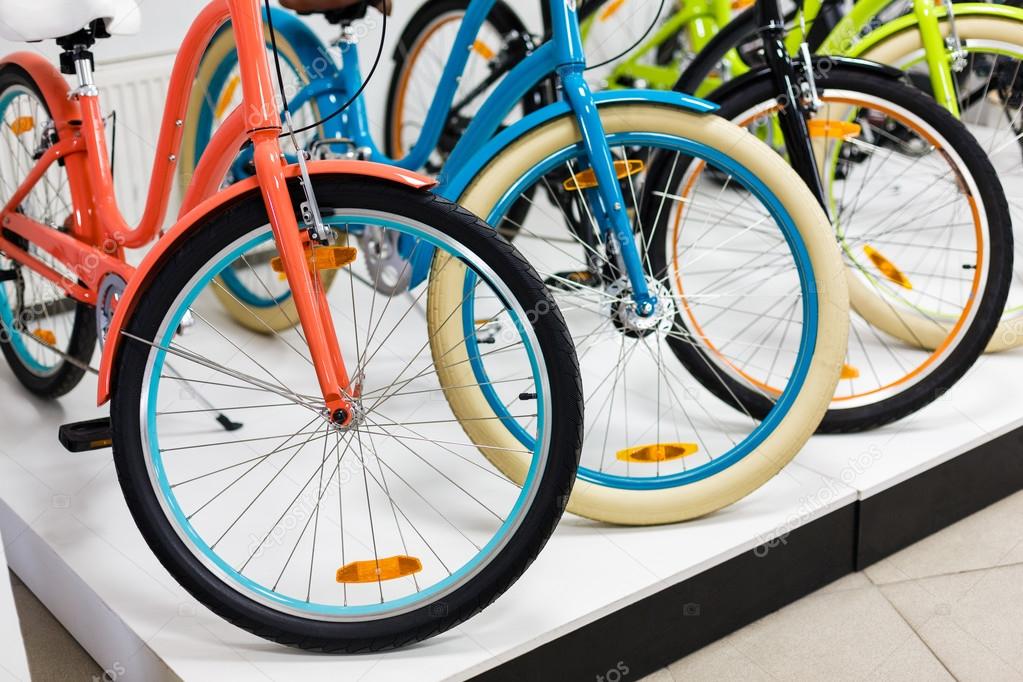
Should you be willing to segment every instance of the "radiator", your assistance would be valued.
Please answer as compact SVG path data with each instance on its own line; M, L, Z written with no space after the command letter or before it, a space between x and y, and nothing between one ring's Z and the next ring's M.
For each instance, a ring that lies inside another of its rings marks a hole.
M116 111L116 142L114 150L114 178L118 201L125 218L130 225L136 225L144 209L153 167L153 160L174 57L173 52L131 60L97 64L96 78L104 111L108 116ZM170 223L176 217L180 192L176 181L168 216ZM108 145L114 128L111 121L107 124ZM162 163L171 163L165 158Z

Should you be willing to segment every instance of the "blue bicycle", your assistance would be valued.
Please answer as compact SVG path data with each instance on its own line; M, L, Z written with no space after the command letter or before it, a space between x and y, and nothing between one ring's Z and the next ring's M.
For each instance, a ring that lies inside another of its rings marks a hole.
M510 239L540 273L564 313L579 355L586 400L586 432L581 465L568 510L583 516L616 523L645 524L676 521L712 512L749 494L779 471L810 437L829 405L842 367L849 325L845 276L830 225L810 191L776 153L743 130L713 115L715 105L680 93L624 90L592 94L584 78L586 66L574 0L545 0L547 40L487 40L501 29L497 0L445 0L452 8L432 30L450 32L440 82L404 95L430 105L414 140L405 135L401 158L390 158L377 146L361 94L364 85L356 45L370 27L365 4L323 14L339 28L336 57L295 14L273 9L268 17L280 62L299 147L314 158L360 158L438 174L436 192L483 217ZM478 278L413 238L391 239L371 226L345 224L338 238L358 247L358 276L378 305L405 294L421 301L442 393L474 444L498 470L520 484L528 476L528 461L519 454L537 431L524 408L542 388L502 397L497 388L516 379L513 368L489 361L521 343L497 319L502 302L477 290ZM188 175L237 97L237 64L230 27L212 40L199 71L198 97L186 122L182 172ZM289 335L289 292L273 271L273 261L252 255L224 273L223 303L239 322ZM704 377L694 379L671 351L680 344L707 349ZM484 98L465 91L473 69L489 69L499 59L508 67L501 77L483 78ZM766 415L751 415L733 392L736 384L772 402ZM228 183L251 175L250 161L244 148L228 172ZM722 390L706 390L707 375L720 381ZM651 257L652 246L669 251Z

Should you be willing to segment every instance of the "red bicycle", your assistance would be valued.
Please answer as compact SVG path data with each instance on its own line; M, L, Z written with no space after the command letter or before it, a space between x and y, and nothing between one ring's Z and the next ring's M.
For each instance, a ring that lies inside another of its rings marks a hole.
M63 426L61 439L74 450L112 446L124 497L146 541L179 583L218 614L262 636L296 646L333 650L380 649L426 638L462 621L493 600L522 573L544 544L563 509L575 472L581 435L581 398L576 357L561 316L536 273L512 247L476 217L428 192L432 180L394 167L344 160L312 161L299 151L282 152L296 126L279 115L258 0L214 0L200 14L184 39L173 70L144 215L136 228L125 223L114 195L106 126L95 83L92 49L97 41L134 23L138 10L133 0L37 1L54 7L29 14L3 10L4 37L58 41L61 71L36 54L21 51L0 61L0 346L18 380L33 394L52 399L70 392L88 371L99 340L99 403L111 402L109 420ZM162 234L190 92L204 48L227 20L232 22L241 60L242 103L235 114L245 125L214 137L195 173L178 220ZM452 272L467 283L463 301L435 300L428 282L405 297L380 297L362 269L355 238L370 229L433 254L435 273ZM285 281L298 318L290 330L261 334L232 323L210 295L228 268L243 269L270 292L265 271ZM501 363L502 385L447 387L446 399L436 373L454 358L482 365ZM478 406L471 419L500 420L489 405L495 390L514 419L487 442L474 442L463 428L465 404ZM465 336L438 346L418 308L439 307L459 331L469 315L474 352L467 358ZM489 467L476 451L491 457L528 455L529 469L520 488ZM255 176L220 191L227 170L241 146L251 146ZM130 266L123 252L155 242L139 267ZM329 295L320 276L336 270ZM457 418L447 399L463 402ZM75 78L72 90L60 71Z

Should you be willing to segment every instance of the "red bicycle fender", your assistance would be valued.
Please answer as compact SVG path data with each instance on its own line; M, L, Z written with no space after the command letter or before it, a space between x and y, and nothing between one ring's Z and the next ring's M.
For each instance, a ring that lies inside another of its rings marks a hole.
M254 177L250 177L207 199L183 216L156 243L137 268L116 308L107 337L100 363L97 400L100 406L109 400L124 324L146 291L148 282L162 260L175 251L175 247L197 229L201 229L205 217L248 193L258 192L258 180ZM309 175L345 175L377 178L416 189L427 190L437 185L434 179L389 165L355 160L327 160L308 162ZM285 169L286 177L296 177L300 172L298 165L292 165Z
M69 86L64 77L49 59L37 53L25 51L19 51L8 55L0 59L0 68L12 65L22 68L39 87L58 129L63 128L70 121L81 120L81 113L77 101L68 98Z

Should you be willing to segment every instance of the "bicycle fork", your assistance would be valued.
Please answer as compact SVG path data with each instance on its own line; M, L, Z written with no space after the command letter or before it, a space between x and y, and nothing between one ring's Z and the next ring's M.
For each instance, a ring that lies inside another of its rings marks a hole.
M271 95L274 89L265 52L261 11L258 3L253 0L228 0L234 23L245 105L248 110L248 135L253 145L253 162L284 272L298 312L299 321L310 350L312 362L326 407L326 416L341 427L351 423L354 413L351 384L345 365L322 282L315 263L310 260L309 250L312 246L309 233L300 230L284 171L286 161L280 146L281 121L278 108ZM302 181L307 194L312 192L308 175L303 173ZM316 225L314 237L321 237L319 215L312 218Z
M650 291L643 262L626 206L615 164L606 140L605 132L590 90L582 74L582 65L570 64L559 69L559 74L566 98L575 114L580 130L588 164L594 175L597 186L595 193L599 201L592 207L595 220L605 240L613 242L618 257L628 279L637 313L643 317L650 317L657 309L657 299Z
M758 31L763 42L765 61L770 70L775 90L779 95L779 108L778 117L790 163L816 197L822 208L828 213L828 204L819 172L809 130L808 117L820 105L814 81L813 65L805 41L801 47L801 55L804 61L804 72L800 78L785 43L786 30L779 3L774 0L762 0L756 4Z
M312 246L310 238L300 230L284 174L277 131L259 131L253 135L253 155L256 172L267 209L276 245L279 251L285 275L297 308L300 323L310 350L312 361L326 406L328 416L336 425L347 425L353 417L353 410L351 385L335 330L324 287L315 266L311 264L308 250Z

